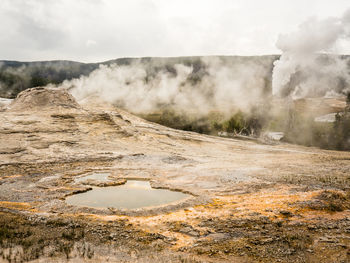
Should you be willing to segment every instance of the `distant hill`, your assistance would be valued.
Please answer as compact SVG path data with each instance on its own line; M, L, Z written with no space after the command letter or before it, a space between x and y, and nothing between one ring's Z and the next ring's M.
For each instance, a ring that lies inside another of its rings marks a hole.
M176 74L174 67L175 64L182 64L193 67L193 72L190 76L190 81L198 81L201 77L207 73L203 60L207 59L220 59L220 61L228 65L236 65L249 63L261 66L266 72L268 82L271 82L271 74L274 61L280 57L277 55L267 55L265 56L222 56L200 57L182 57L156 58L152 57L136 58L121 58L98 63L83 63L71 61L58 60L54 61L25 62L0 60L0 97L7 98L14 98L20 92L28 88L40 86L44 86L50 83L55 84L61 83L65 80L68 80L82 76L87 76L101 65L109 65L113 64L122 65L129 65L134 63L138 63L146 68L147 72L151 75L156 73L161 70Z
M66 79L71 79L76 78L82 75L87 75L98 67L98 64L88 64L70 61L53 61L31 62L5 61L0 61L0 97L9 98L14 98L20 92L28 88L40 86L44 86L50 83L57 84L61 83Z

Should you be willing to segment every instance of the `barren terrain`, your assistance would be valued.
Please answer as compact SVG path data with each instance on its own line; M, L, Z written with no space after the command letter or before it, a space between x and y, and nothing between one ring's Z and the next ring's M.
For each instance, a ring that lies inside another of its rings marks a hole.
M280 143L220 138L172 129L140 119L124 111L102 103L91 102L79 106L67 92L58 93L56 89L34 89L26 91L0 112L0 261L24 261L44 262L68 259L73 262L87 261L136 262L350 262L350 153L317 149ZM95 171L110 172L117 184L121 179L136 178L150 181L152 186L180 191L191 194L191 198L166 206L135 210L99 209L69 206L64 202L67 196L89 190L91 186L77 183L73 179Z

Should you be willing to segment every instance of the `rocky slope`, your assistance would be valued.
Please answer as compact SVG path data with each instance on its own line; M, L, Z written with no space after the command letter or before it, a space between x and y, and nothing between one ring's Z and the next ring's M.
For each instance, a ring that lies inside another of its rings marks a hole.
M254 261L267 262L345 262L349 260L350 232L350 198L349 189L350 153L322 150L286 144L269 145L262 142L220 138L171 129L145 121L126 112L96 101L91 101L85 105L78 105L65 90L45 89L30 89L21 94L9 105L0 112L0 234L0 253L5 261L36 260L53 261L68 257L74 262L82 259L93 262L104 260L119 262L169 262L250 262ZM64 200L66 196L89 190L89 186L76 183L75 178L95 171L109 172L116 179L138 178L150 180L152 186L177 190L192 194L189 200L167 206L128 211L115 209L94 209L67 205Z

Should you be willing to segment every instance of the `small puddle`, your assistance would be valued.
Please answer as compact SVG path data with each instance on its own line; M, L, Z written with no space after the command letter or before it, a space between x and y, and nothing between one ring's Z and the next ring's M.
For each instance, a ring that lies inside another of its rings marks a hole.
M107 208L109 207L127 209L134 209L164 205L190 197L191 195L180 192L161 189L155 189L151 187L149 181L128 180L124 185L105 187L94 187L91 191L70 196L65 201L70 205L98 208Z

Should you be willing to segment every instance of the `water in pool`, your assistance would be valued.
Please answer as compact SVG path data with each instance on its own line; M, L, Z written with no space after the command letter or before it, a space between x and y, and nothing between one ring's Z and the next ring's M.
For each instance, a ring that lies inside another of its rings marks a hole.
M66 199L66 202L71 205L98 208L105 208L112 207L116 208L133 209L164 205L176 201L182 200L190 196L190 195L179 192L162 189L155 189L151 187L149 181L128 180L125 185L105 187L95 187L91 190L86 192L70 196Z

